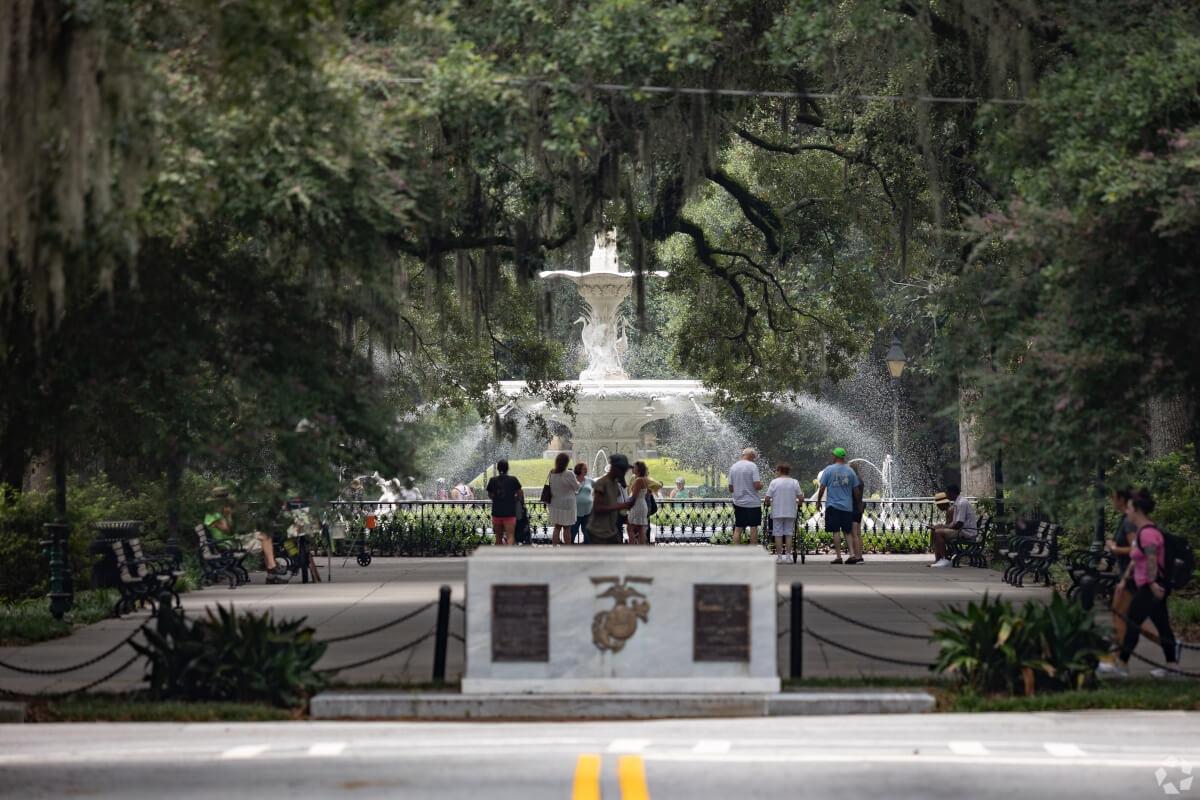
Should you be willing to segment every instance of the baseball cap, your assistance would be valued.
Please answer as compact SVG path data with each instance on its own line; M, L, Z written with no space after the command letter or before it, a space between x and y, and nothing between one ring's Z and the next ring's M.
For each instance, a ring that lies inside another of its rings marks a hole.
M832 455L837 458L845 458L847 454L845 449L841 447L837 447L832 450Z
M629 469L630 465L628 458L623 454L619 453L615 453L610 456L609 460L610 466L616 467L619 469Z

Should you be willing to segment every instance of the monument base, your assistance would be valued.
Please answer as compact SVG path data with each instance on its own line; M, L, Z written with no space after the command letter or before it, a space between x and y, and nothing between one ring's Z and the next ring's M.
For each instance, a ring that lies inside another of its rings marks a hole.
M552 549L485 548L475 552L467 564L467 669L461 684L464 694L528 693L533 694L767 694L780 691L776 660L776 607L775 564L770 556L757 548L674 549L639 546L569 546Z

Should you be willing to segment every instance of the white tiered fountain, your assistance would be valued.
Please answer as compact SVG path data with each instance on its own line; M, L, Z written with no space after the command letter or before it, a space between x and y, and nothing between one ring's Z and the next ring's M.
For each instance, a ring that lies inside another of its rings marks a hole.
M571 382L578 391L574 417L535 398L522 398L517 404L524 412L536 408L547 420L561 423L572 431L570 451L574 458L590 462L599 451L624 453L632 458L646 446L640 431L646 424L681 413L694 412L695 404L705 404L710 395L697 380L630 380L622 364L628 347L623 320L618 313L622 302L629 295L635 274L620 271L615 232L597 233L587 272L558 270L539 273L543 279L563 278L574 283L588 307L584 316L577 321L583 323L581 339L588 362L576 381ZM500 384L505 393L516 395L524 390L524 382L507 381ZM666 277L666 272L652 272L655 277Z

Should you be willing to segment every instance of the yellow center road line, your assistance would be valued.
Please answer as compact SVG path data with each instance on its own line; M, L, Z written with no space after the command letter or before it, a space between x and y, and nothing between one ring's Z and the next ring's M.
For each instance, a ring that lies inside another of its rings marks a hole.
M600 784L601 758L600 754L579 754L577 761L573 783L572 800L601 800Z
M635 755L626 755L620 757L618 765L618 774L621 796L621 800L649 800L649 794L645 774L644 762L641 756Z

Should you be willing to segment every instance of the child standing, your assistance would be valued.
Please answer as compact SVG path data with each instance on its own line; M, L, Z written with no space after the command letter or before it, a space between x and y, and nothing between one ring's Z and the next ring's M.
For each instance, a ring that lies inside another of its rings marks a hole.
M786 563L786 554L789 552L798 514L799 502L802 492L799 482L790 476L790 464L782 463L777 466L777 477L772 480L766 492L766 501L769 508L772 522L772 530L777 563Z

